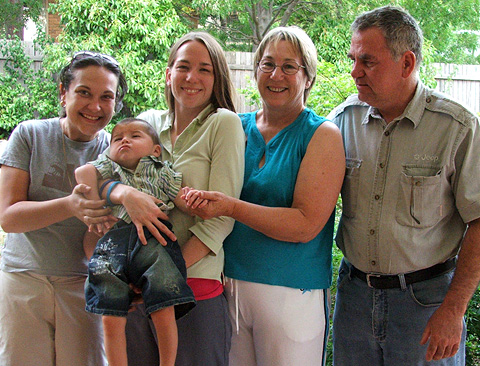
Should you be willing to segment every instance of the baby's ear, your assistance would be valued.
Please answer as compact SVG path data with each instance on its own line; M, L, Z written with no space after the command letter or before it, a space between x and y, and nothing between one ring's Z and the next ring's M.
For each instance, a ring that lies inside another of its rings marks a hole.
M153 155L156 157L159 157L160 156L162 151L162 147L161 146L157 144L158 145L154 145Z

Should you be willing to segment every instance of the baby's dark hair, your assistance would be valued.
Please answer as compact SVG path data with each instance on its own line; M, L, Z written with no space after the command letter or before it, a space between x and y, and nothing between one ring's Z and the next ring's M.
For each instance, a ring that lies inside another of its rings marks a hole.
M117 126L122 125L127 125L131 123L141 123L143 128L143 131L149 135L155 145L160 145L159 135L153 127L152 125L151 125L146 121L142 119L134 118L125 118L117 123L113 129L112 132L112 137L114 131Z
M128 90L127 83L118 63L114 58L108 55L89 51L81 51L74 54L69 64L64 67L61 71L58 78L61 85L62 90L60 90L60 95L64 91L68 91L69 87L75 76L74 73L77 70L92 66L102 67L113 73L118 78L118 83L115 98L115 112L119 112L123 106L123 99ZM60 112L60 117L66 117L66 112L64 106Z

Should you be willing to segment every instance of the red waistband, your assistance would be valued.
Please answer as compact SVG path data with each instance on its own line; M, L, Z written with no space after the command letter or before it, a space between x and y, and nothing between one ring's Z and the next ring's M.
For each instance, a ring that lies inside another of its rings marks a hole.
M196 300L205 300L213 298L218 296L223 293L223 286L221 282L217 280L198 278L188 278L187 283L191 288L194 294Z

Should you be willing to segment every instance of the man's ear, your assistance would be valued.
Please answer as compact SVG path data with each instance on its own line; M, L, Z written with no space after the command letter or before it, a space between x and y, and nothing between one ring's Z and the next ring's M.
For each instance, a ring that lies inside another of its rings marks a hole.
M415 71L416 67L416 58L415 54L411 51L406 51L402 57L402 77L407 78Z

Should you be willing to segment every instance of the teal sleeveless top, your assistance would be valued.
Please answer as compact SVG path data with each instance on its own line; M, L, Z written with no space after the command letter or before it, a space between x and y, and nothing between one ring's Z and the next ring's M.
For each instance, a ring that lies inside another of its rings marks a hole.
M245 281L303 289L325 289L331 285L332 269L331 265L334 224L334 211L332 215L322 231L312 240L306 243L280 241L269 237L237 221L233 230L224 243L225 259L225 276ZM245 177L241 196L242 200L269 207L291 207L298 171L310 141L317 128L326 120L322 117L318 117L311 109L305 109L294 122L282 130L266 144L256 125L256 112L240 114L247 139L245 155ZM265 154L265 163L260 169L259 164Z

